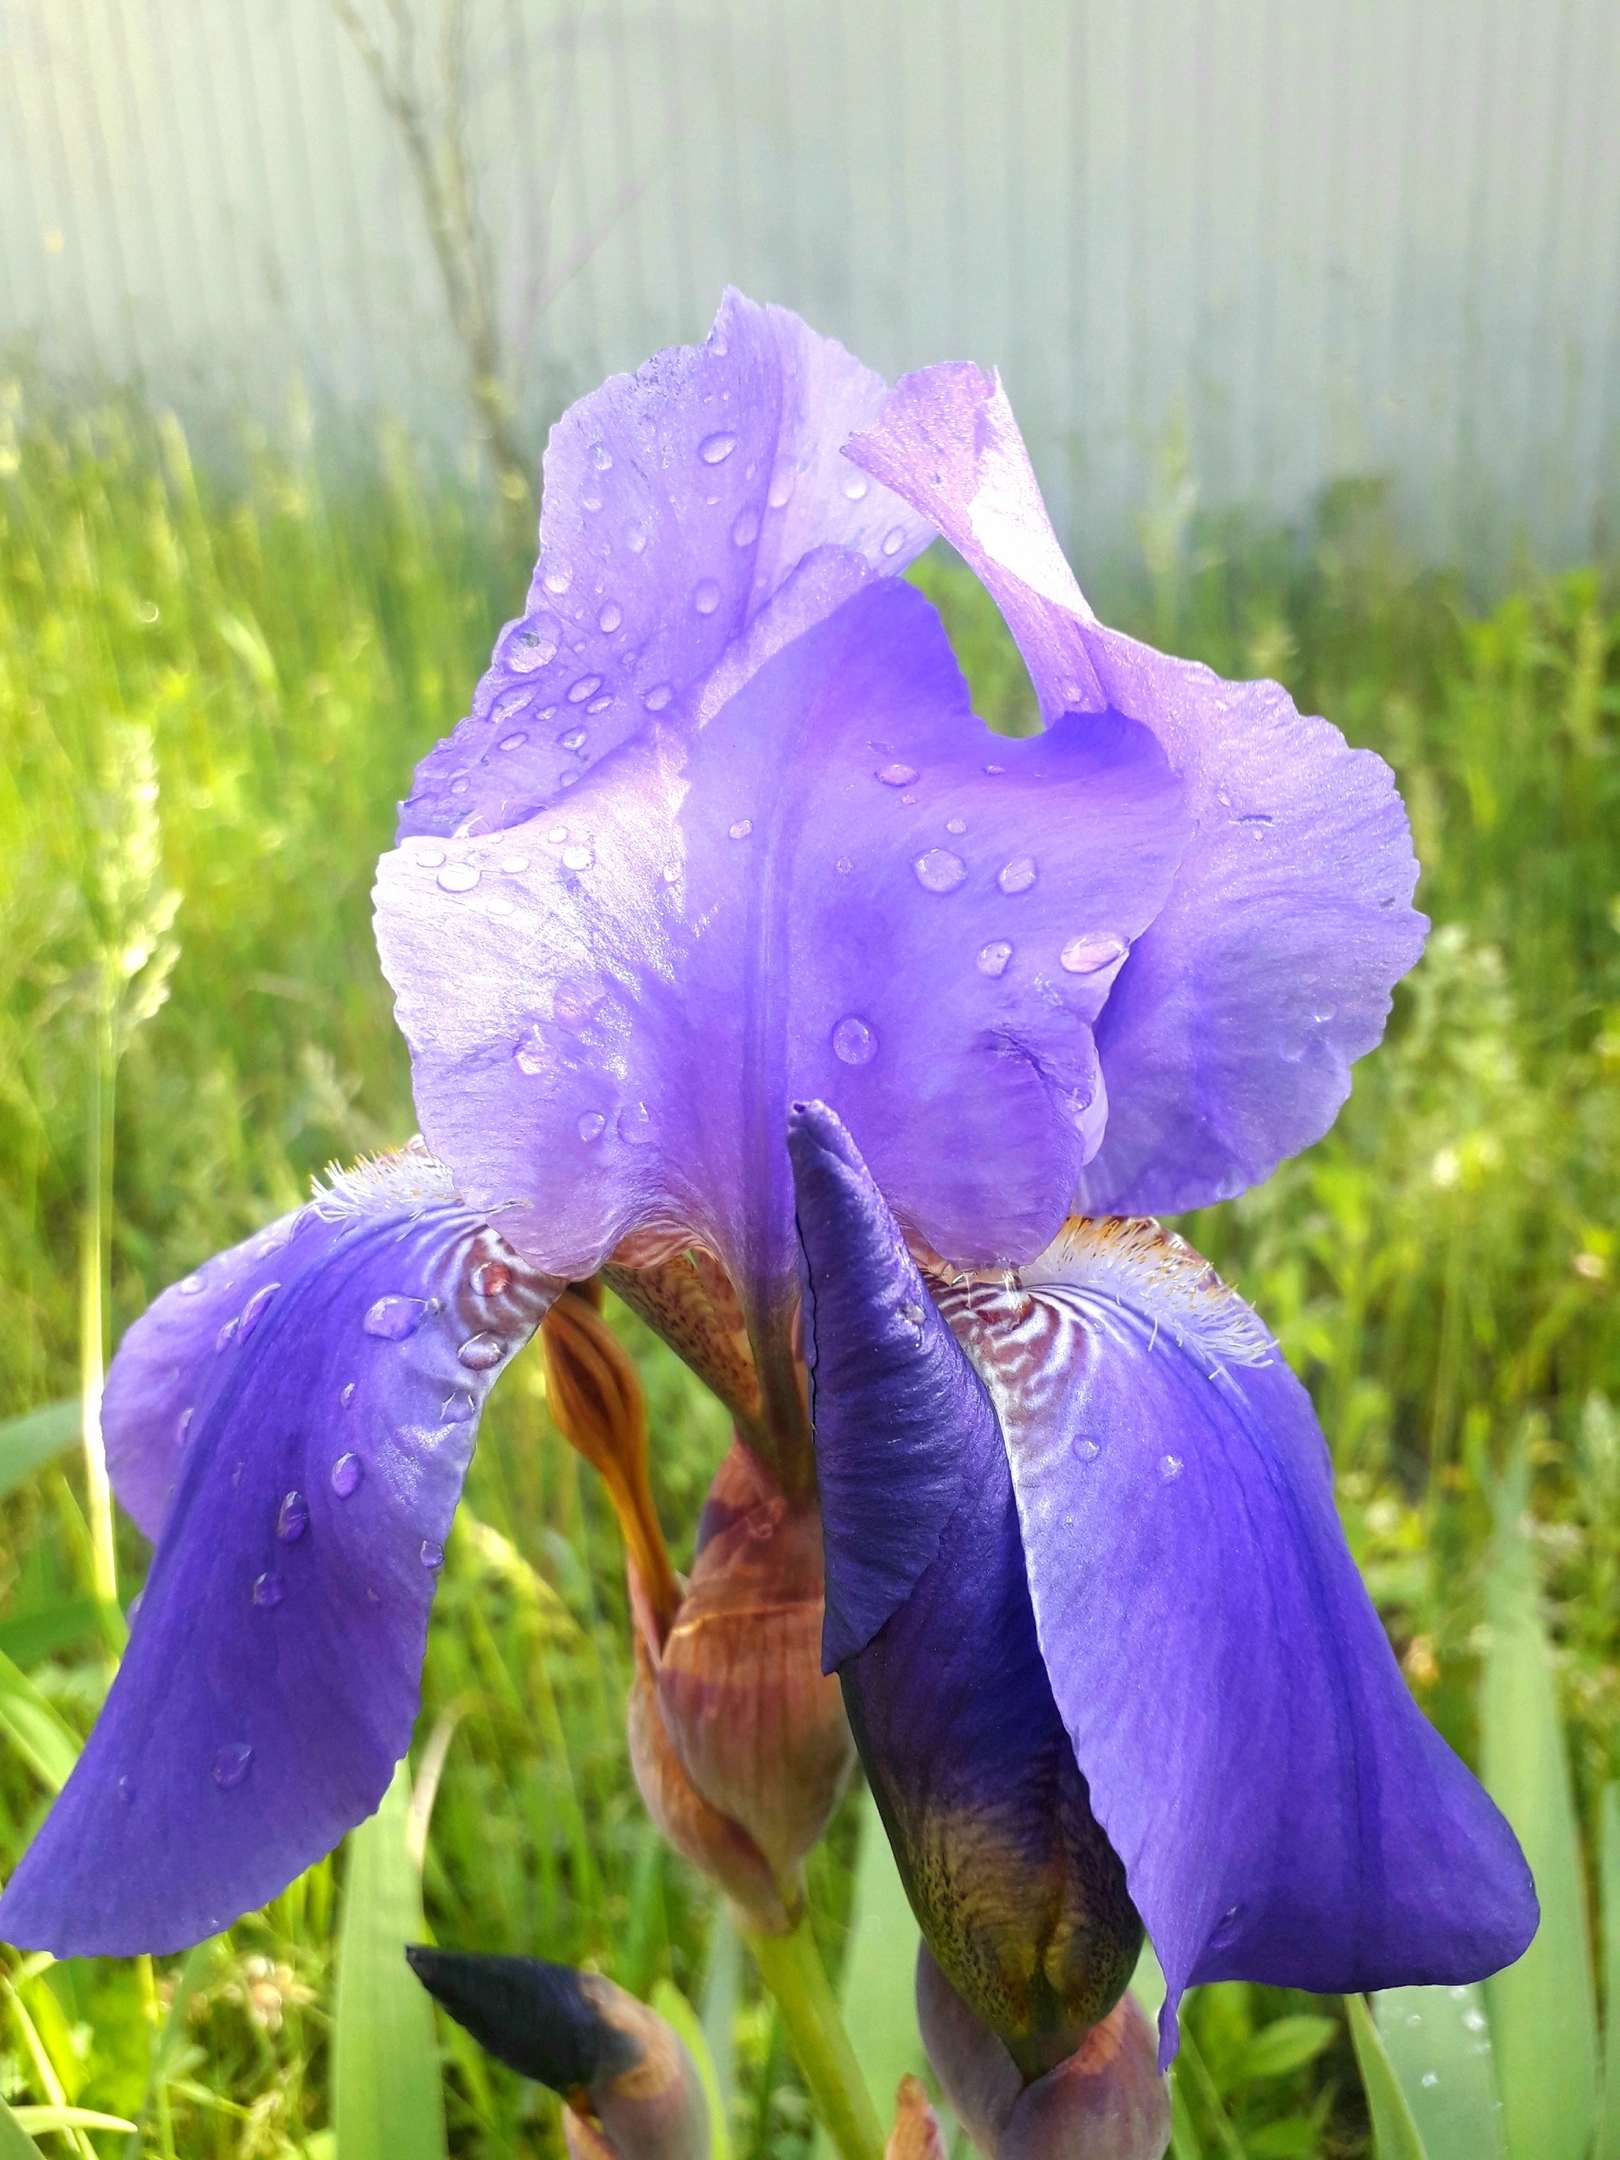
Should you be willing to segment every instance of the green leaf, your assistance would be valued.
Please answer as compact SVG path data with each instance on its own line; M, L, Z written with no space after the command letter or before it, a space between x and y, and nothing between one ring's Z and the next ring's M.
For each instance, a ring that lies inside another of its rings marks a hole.
M1536 1881L1542 1916L1537 1936L1520 1961L1485 1984L1508 2151L1515 2160L1587 2160L1596 2118L1598 2059L1596 2015L1582 1860L1568 1762L1556 1701L1533 1552L1521 1526L1528 1495L1528 1474L1522 1456L1512 1466L1496 1498L1498 1521L1486 1585L1489 1631L1481 1696L1483 1781L1517 1833Z
M1431 2160L1506 2160L1507 2152L1493 2057L1492 2038L1481 1992L1477 1986L1456 1987L1426 1986L1386 1990L1374 1998L1373 2006L1379 2034Z
M661 1978L654 1987L650 2004L675 2031L691 2053L707 2101L710 2124L709 2160L730 2160L731 2148L728 2114L714 2060L700 2017L686 1998L667 1978Z
M1254 2035L1245 2048L1237 2069L1238 2081L1272 2078L1289 2074L1315 2059L1332 2041L1337 2030L1334 2020L1317 2015L1301 2014L1276 2019Z
M52 1791L60 1791L77 1760L81 1745L76 1735L23 1672L0 1653L0 1730Z
M430 1998L412 1974L404 1956L405 1944L424 1939L420 1878L407 1850L406 1833L410 1796L409 1764L401 1761L377 1813L349 1835L341 1921L333 2044L334 2123L341 2160L445 2160L447 2146L438 2048Z
M61 1401L0 1422L0 1497L17 1489L35 1469L67 1448L81 1434L81 1405L77 1398Z
M0 1622L0 1653L26 1669L62 1650L72 1648L95 1638L102 1629L101 1605L92 1597L61 1601Z
M0 2160L42 2160L38 2147L19 2122L15 2113L4 2101L0 2101Z
M1605 1999L1604 2072L1603 2102L1593 2160L1620 2160L1620 1785L1610 1783L1602 1793L1600 1815L1602 1929L1604 1948Z
M905 2074L929 2075L915 2013L915 1970L920 1937L874 1800L868 1790L863 1796L850 1940L841 1977L840 2004L855 2054L886 2135L892 2126L899 2082Z
M1247 2160L1315 2160L1319 2147L1320 2132L1317 2124L1308 2118L1292 2118L1268 2123L1256 2130L1245 2130L1244 2149Z
M75 2107L23 2106L11 2110L13 2120L26 2133L96 2129L131 2134L136 2128L135 2123L118 2116Z
M1424 2145L1366 2002L1359 1994L1344 1997L1353 2044L1364 2087L1372 2129L1376 2160L1428 2160Z

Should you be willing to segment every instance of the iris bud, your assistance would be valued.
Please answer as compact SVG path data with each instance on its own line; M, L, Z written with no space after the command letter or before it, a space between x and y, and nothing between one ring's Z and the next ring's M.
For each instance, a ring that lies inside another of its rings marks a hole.
M900 2080L897 2093L895 2122L886 2145L885 2160L946 2160L945 2146L937 2116L928 2099L926 2088L919 2078L908 2074Z
M696 2067L678 2035L666 2021L608 1979L537 1959L462 1953L412 1945L406 1954L416 1975L456 2021L496 2058L563 2096L563 2129L572 2160L707 2160L711 2142L708 2109Z
M789 1499L750 1450L738 1441L720 1466L703 1512L691 1581L667 1629L660 1632L655 1608L631 1569L637 1624L637 1673L629 1717L631 1760L647 1806L671 1844L724 1888L756 1931L787 1933L802 1912L801 1861L825 1829L852 1767L854 1751L837 1680L821 1672L823 1564L819 1515L809 1499Z
M1157 2070L1157 2038L1145 2011L1129 1991L1085 2034L1071 2055L1028 2084L1001 2038L960 1999L924 1944L919 1951L916 1991L919 2027L940 2084L985 2160L1161 2160L1170 2140L1171 2116L1167 2082Z

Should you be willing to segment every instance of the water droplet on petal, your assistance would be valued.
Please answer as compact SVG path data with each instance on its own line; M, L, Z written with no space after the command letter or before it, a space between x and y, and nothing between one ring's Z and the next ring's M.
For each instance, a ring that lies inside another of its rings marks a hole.
M623 610L618 602L610 600L601 609L598 619L599 630L604 634L611 635L619 629L623 621Z
M559 737L559 747L569 751L579 751L587 742L587 730L581 726L569 730Z
M1014 949L1010 941L996 940L983 945L975 961L979 972L987 977L996 978L1004 973L1011 959Z
M565 594L570 588L572 581L572 572L566 565L557 565L546 571L543 581L546 589L555 595Z
M648 1144L653 1139L653 1120L645 1102L638 1101L625 1105L619 1112L616 1128L620 1140L632 1145Z
M582 1142L589 1144L599 1138L606 1128L606 1117L598 1112L583 1112L577 1122L577 1131Z
M514 1053L514 1060L520 1071L529 1077L538 1077L550 1071L555 1061L537 1023L531 1025L529 1031L520 1041Z
M135 1791L133 1780L126 1774L120 1776L116 1782L116 1795L120 1802L127 1805L133 1802Z
M444 1560L443 1546L437 1541L425 1538L420 1545L420 1563L429 1570L435 1572L443 1568Z
M239 1786L247 1775L253 1753L251 1745L245 1742L233 1742L221 1747L215 1755L212 1773L215 1782L224 1790L231 1790Z
M200 1294L205 1287L203 1277L199 1274L193 1274L184 1279L178 1286L179 1295L190 1297Z
M470 1398L453 1393L445 1403L441 1411L441 1422L448 1424L456 1424L470 1421L476 1413L476 1406Z
M638 555L645 550L647 543L647 534L639 524L631 524L626 531L626 544L631 554Z
M904 544L906 531L901 527L897 526L890 529L885 535L882 542L882 551L885 556L891 557L898 553Z
M957 889L966 877L966 866L959 856L944 848L933 848L914 860L913 869L918 881L926 890L938 894L947 894Z
M858 1016L848 1015L838 1021L832 1031L831 1041L834 1052L841 1062L853 1066L861 1066L871 1061L877 1051L877 1038L869 1024Z
M278 1511L275 1535L282 1541L289 1543L297 1541L307 1529L309 1518L308 1504L301 1492L293 1489L285 1495Z
M749 507L739 513L731 528L731 537L734 544L742 549L751 546L758 537L761 525L760 516L755 508Z
M1032 857L1022 856L1007 863L998 874L997 881L1000 890L1007 895L1018 895L1031 888L1037 880L1037 868Z
M896 788L906 787L918 777L916 770L902 763L894 762L877 769L875 776L885 785Z
M770 507L776 510L784 507L790 499L796 486L797 472L791 461L783 460L777 464L773 470L768 489L767 500Z
M523 855L510 855L500 859L499 869L507 875L520 875L530 867L530 858Z
M374 1302L363 1317L362 1326L367 1334L384 1340L401 1341L413 1336L435 1306L434 1301L418 1299L404 1295L385 1295Z
M194 1414L194 1407L186 1407L178 1416L175 1433L175 1443L177 1447L185 1444Z
M359 1456L351 1451L338 1456L332 1467L330 1480L333 1492L341 1499L350 1498L361 1482L363 1475L363 1465Z
M505 1346L501 1339L490 1333L484 1332L475 1335L463 1342L458 1351L458 1361L468 1369L476 1371L489 1370L501 1360L505 1353Z
M722 431L709 435L699 443L698 454L703 463L714 467L725 461L737 447L738 438L735 433Z
M463 893L473 890L480 881L480 872L476 867L465 863L452 863L438 873L437 883L442 890L451 893Z
M215 1345L217 1352L223 1352L230 1344L237 1334L239 1323L237 1318L233 1317L225 1323L216 1334Z
M853 867L852 859L846 857L839 857L835 864L835 869L838 874L843 875L851 874Z
M845 474L842 483L842 492L847 499L853 502L863 500L869 490L869 479L865 473L856 468Z
M719 606L721 594L718 582L707 578L700 581L693 589L693 604L698 614L706 616L713 614Z
M558 638L549 630L525 624L511 637L503 655L504 663L510 671L522 674L534 672L547 665L554 659L558 648Z
M612 456L604 444L598 443L593 448L591 454L594 465L599 472L604 472L612 468L613 461Z
M912 1326L920 1326L925 1318L924 1308L915 1302L908 1302L900 1308L902 1319Z
M1098 1443L1087 1439L1075 1442L1072 1452L1078 1460L1089 1463L1096 1460L1101 1452Z
M645 709L655 713L667 707L674 694L672 685L666 682L652 686L645 694L642 702Z
M945 830L953 836L960 836L965 833L967 829L965 820L958 817L953 817L947 821Z
M490 1260L482 1263L473 1270L471 1280L473 1291L481 1298L487 1300L502 1296L508 1289L512 1279L511 1270L505 1263L498 1260Z
M588 841L567 844L562 850L560 859L563 867L574 872L584 871L592 866L595 860L593 848Z
M599 674L588 674L577 679L569 688L567 696L569 702L580 703L593 696L601 686L602 678Z
M1180 1476L1184 1468L1183 1459L1168 1453L1161 1457L1159 1464L1159 1471L1162 1481L1172 1482Z
M989 776L1003 775L1006 769L1004 765L997 763L986 763L982 770Z
M1326 1003L1313 1012L1313 1021L1319 1025L1328 1023L1335 1018L1337 1009L1333 1003Z
M729 828L729 836L734 840L741 840L747 838L753 829L751 819L744 818L733 823Z
M252 1585L251 1600L255 1607L271 1608L280 1604L284 1593L279 1577L272 1571L266 1571L258 1576Z
M1060 954L1060 964L1064 971L1083 976L1099 972L1120 958L1126 950L1125 942L1113 934L1097 933L1079 936L1067 942Z
M511 752L525 745L529 739L526 731L518 730L504 737L499 741L498 748L503 752Z
M349 1408L353 1402L356 1390L356 1383L350 1380L340 1392L339 1398L340 1406L345 1409Z
M238 1328L238 1338L243 1341L253 1332L263 1314L281 1287L280 1282L271 1282L260 1287L248 1300L240 1317Z

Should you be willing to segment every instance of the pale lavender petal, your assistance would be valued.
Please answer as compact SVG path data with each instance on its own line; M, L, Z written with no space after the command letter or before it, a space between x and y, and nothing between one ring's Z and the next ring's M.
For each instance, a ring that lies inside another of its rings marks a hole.
M1333 1993L1479 1978L1518 1957L1537 1923L1533 1886L1509 1825L1413 1703L1339 1529L1326 1448L1303 1388L1269 1348L1255 1320L1186 1247L1139 1223L1077 1226L1009 1288L987 1283L944 1295L943 1307L987 1383L1007 1440L1040 1647L1095 1809L1124 1868L1166 1976L1165 2050L1173 2048L1176 2004L1188 1984L1231 1977Z
M1405 814L1387 767L1322 720L1302 717L1277 684L1227 684L1201 666L1163 656L1096 623L1060 552L1001 383L970 365L945 365L902 379L873 430L849 445L848 456L917 505L965 555L996 598L1022 648L1046 718L1071 710L1124 712L1153 729L1186 787L1195 830L1167 903L1122 970L1096 1035L1110 1104L1108 1132L1075 1188L1075 1207L1090 1214L1176 1212L1236 1193L1326 1131L1349 1090L1349 1064L1380 1040L1394 982L1416 962L1426 924L1409 907L1417 875Z
M77 1767L0 1901L5 1939L60 1955L171 1952L205 1937L269 1898L375 1809L412 1734L429 1606L485 1395L514 1350L531 1334L558 1286L535 1275L484 1221L449 1198L447 1181L417 1158L352 1175L319 1203L201 1270L202 1289L171 1288L128 1333L108 1381L106 1431L120 1489L160 1537L126 1656Z
M941 1250L974 1260L1037 1251L1052 1234L1105 1115L1090 1031L1129 949L1160 905L1186 837L1178 790L1149 731L1122 719L1063 725L1036 741L1004 742L977 723L937 616L909 585L878 581L768 659L700 730L651 727L592 771L562 806L495 840L407 842L379 868L377 939L412 1053L423 1128L474 1206L507 1206L506 1234L551 1273L586 1275L633 1229L672 1226L721 1254L751 1310L791 1289L795 1262L784 1133L790 1099L824 1097L846 1117L903 1221Z
M504 628L468 718L423 760L401 818L400 835L496 832L521 823L644 725L650 714L691 715L717 662L756 625L798 566L819 549L835 554L813 589L824 613L870 576L899 572L933 537L932 528L907 505L839 456L843 442L875 418L887 390L880 378L784 308L760 306L728 290L706 344L661 351L633 376L617 375L569 409L553 430L545 457L539 558L524 617Z

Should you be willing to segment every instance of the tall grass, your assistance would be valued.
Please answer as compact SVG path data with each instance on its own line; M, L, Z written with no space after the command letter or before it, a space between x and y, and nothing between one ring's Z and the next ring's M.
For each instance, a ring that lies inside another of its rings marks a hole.
M416 757L458 717L499 622L519 605L526 566L499 558L479 504L422 476L397 438L328 493L309 453L250 446L245 477L227 489L194 472L180 430L117 406L51 425L7 385L0 422L0 1415L77 1392L86 1196L106 1166L107 1346L165 1282L299 1199L322 1164L411 1131L408 1073L370 941L369 876ZM1335 1454L1348 1531L1421 1701L1467 1753L1484 1619L1479 1571L1496 1477L1527 1449L1583 1812L1620 1769L1620 1306L1620 759L1614 597L1597 573L1535 578L1489 611L1399 560L1373 490L1342 490L1304 536L1197 526L1105 597L1115 618L1235 674L1269 672L1395 763L1413 811L1435 937L1334 1134L1259 1191L1182 1225L1257 1302L1314 1391ZM626 1634L612 1524L589 1477L549 1427L536 1363L522 1361L491 1406L431 1628L419 1762L444 1751L424 1880L429 1920L444 1940L594 1962L643 1994L662 1975L702 1992L710 1898L652 1835L624 1765ZM330 2156L329 2039L341 1862L328 1861L186 1966L13 1963L0 2089L141 2116L149 2153ZM107 1683L83 1471L67 1456L11 1496L0 1529L0 1646L80 1733ZM1201 1991L1190 2020L1232 2133L1250 2153L1364 2151L1367 2124L1338 2014L1302 2055L1253 2037L1301 1999L1227 1986ZM681 1557L725 1435L719 1415L646 1332L619 1315L653 1398L658 1502ZM482 2156L557 2150L553 2108L446 2028L452 2149ZM791 2160L803 2150L807 2113L769 2009L747 1997L736 2030L739 2151ZM992 608L956 568L930 560L919 575L943 607L987 718L1027 725L1028 688ZM0 1742L0 1864L12 1864L46 1796L26 1760ZM849 1903L849 1814L812 1864L812 1904L835 1957ZM144 816L157 843L133 898L109 915L108 864L128 863ZM106 1035L108 965L124 968L128 1026ZM145 1549L121 1526L120 1590L138 1586Z

